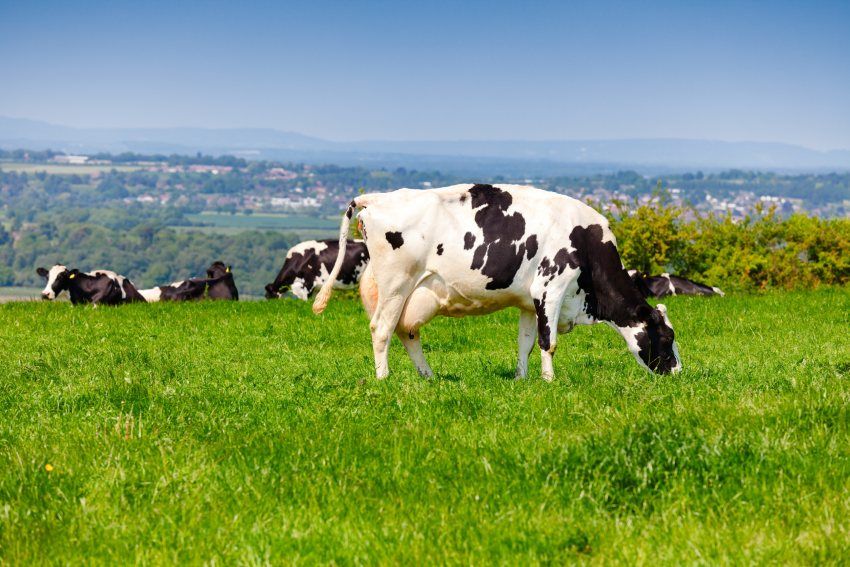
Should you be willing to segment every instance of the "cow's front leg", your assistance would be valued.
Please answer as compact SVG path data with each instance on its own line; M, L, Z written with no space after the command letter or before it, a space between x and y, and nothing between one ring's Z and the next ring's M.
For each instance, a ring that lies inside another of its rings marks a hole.
M557 344L558 317L560 312L562 296L560 294L556 297L550 294L555 290L547 290L538 298L534 298L538 335L538 341L541 351L541 370L542 378L547 381L552 381L554 377L553 358Z
M421 344L419 331L411 332L400 330L397 334L421 377L429 378L433 376L433 372L425 359Z
M519 379L527 377L528 365L528 357L533 347L537 335L536 322L536 316L534 312L522 310L520 312L518 336L518 359L515 377Z
M420 375L424 377L431 377L433 372L425 359L420 340L419 329L430 321L437 313L439 309L439 303L431 292L427 289L420 287L413 291L407 301L400 317L396 333L403 344Z

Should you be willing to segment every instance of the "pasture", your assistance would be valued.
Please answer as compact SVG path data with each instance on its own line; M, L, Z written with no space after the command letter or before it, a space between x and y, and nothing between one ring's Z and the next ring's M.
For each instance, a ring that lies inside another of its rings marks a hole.
M643 372L610 328L585 326L560 339L553 384L541 382L539 352L532 353L531 379L514 382L516 311L460 320L438 319L422 331L425 352L438 377L419 379L396 339L391 349L391 376L383 382L374 380L368 325L357 301L335 297L323 317L312 316L309 304L295 301L134 305L117 308L73 308L67 303L9 303L0 306L0 561L13 564L166 562L267 563L562 563L566 561L647 563L838 563L850 556L850 289L665 300L680 342L685 371L673 377Z

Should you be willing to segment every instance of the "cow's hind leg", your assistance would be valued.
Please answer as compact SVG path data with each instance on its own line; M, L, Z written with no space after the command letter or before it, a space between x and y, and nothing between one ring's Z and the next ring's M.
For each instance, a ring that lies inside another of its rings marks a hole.
M408 298L414 284L403 274L398 274L384 281L378 278L378 301L370 322L376 370L376 377L380 379L384 378L389 374L388 363L388 351L391 338L398 324Z
M538 341L541 351L541 375L544 380L549 381L554 379L553 358L557 344L558 319L563 298L563 293L554 289L551 286L533 299L537 321Z
M534 312L522 310L520 312L518 336L518 360L515 374L516 378L526 378L528 367L528 357L532 348L537 335L536 324L536 316Z

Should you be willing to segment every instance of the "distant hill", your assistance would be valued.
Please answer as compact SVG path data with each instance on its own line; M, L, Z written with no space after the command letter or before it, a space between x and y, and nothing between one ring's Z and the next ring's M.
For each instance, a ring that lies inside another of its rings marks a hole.
M52 149L74 153L111 152L170 153L191 154L198 152L235 155L252 159L273 159L351 165L440 169L451 172L521 175L550 175L604 172L627 168L648 172L727 169L735 168L785 171L850 170L850 150L818 151L790 144L677 139L649 139L546 141L379 141L335 142L307 136L299 133L260 128L236 129L172 128L74 128L25 119L0 117L0 148Z

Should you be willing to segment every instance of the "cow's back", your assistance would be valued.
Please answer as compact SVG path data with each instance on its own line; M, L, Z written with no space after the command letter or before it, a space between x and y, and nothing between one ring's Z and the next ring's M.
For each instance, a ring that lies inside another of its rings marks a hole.
M571 250L570 235L576 226L601 225L606 239L614 241L606 220L594 210L574 199L528 186L502 185L496 186L464 184L430 190L404 189L388 193L369 194L356 198L357 205L363 207L359 215L366 234L366 241L376 274L390 270L418 280L423 285L432 287L445 306L459 307L464 312L488 312L510 304L528 308L531 299L528 291L543 261L554 262L560 250Z

